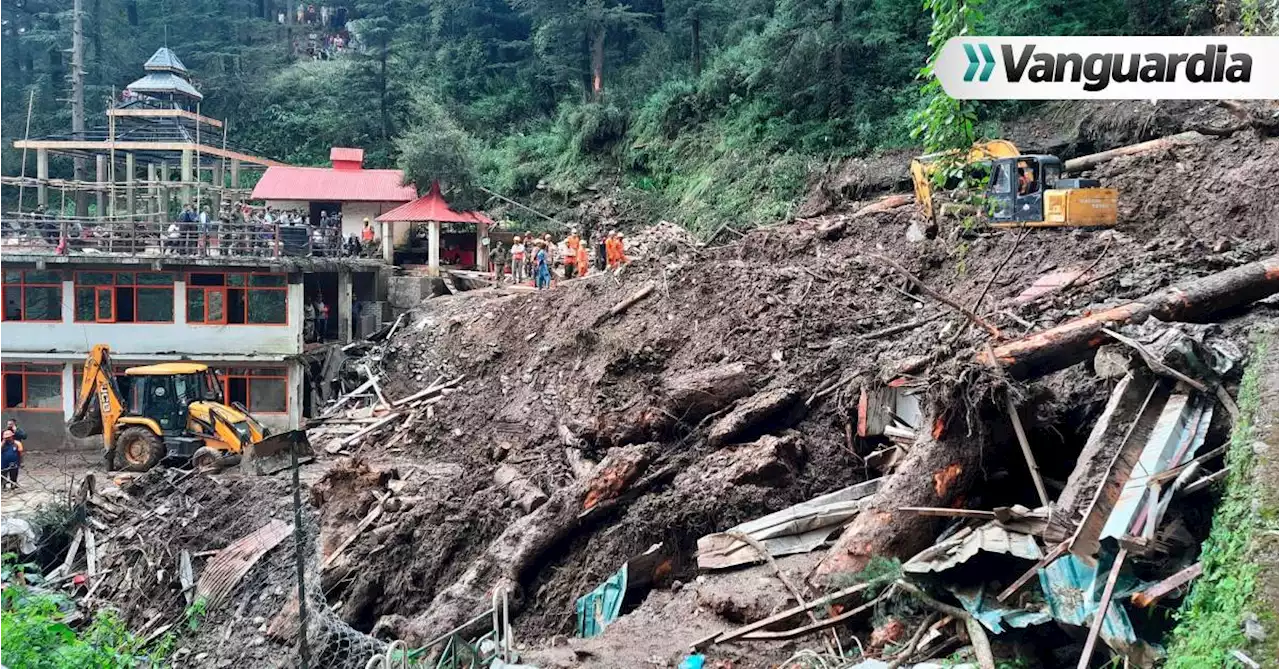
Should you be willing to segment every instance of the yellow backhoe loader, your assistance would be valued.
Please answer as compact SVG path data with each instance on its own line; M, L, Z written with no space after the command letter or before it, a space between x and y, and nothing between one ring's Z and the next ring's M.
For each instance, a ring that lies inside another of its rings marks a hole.
M107 468L138 472L147 471L162 461L189 462L203 471L217 471L238 464L252 473L269 474L290 467L292 451L296 446L300 458L310 459L312 452L304 431L292 430L272 435L238 403L229 406L222 401L221 384L205 364L174 362L127 368L124 373L125 393L112 368L108 345L96 345L86 359L76 412L68 423L68 431L78 439L102 434Z
M1022 155L1012 143L1003 139L975 145L964 158L964 169L980 166L990 172L985 197L991 227L1110 226L1117 222L1118 190L1104 187L1094 179L1063 179L1062 164L1058 157L1050 155ZM917 202L925 218L932 222L936 214L932 195L933 175L939 162L947 154L931 154L914 159L910 166Z

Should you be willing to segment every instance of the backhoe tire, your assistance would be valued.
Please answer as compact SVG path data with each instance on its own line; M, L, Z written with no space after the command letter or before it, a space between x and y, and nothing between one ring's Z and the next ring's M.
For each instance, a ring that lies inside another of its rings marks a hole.
M162 438L144 426L135 426L123 430L117 437L114 452L115 456L114 461L119 465L121 470L131 472L144 472L149 470L162 460L166 452Z

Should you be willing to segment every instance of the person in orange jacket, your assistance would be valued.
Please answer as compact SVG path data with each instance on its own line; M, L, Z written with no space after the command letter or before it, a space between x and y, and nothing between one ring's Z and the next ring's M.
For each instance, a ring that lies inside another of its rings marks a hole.
M583 243L579 240L577 247L576 254L577 276L582 277L587 276L589 269L589 260L588 256L587 245Z
M571 230L564 243L566 247L566 255L564 259L564 275L565 279L570 279L574 277L578 249L581 244L581 240L575 230Z

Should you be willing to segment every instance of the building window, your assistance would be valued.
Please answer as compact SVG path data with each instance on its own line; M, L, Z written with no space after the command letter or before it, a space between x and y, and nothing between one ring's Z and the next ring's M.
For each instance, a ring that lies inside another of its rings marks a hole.
M240 368L222 369L218 374L223 384L223 396L228 404L240 403L252 414L288 413L288 384L287 371L283 368Z
M3 273L3 286L4 302L3 321L61 322L62 281L60 273L56 271L24 270L15 270L5 269Z
M122 323L172 323L174 314L174 274L165 272L77 272L75 278L75 322Z
M287 324L288 287L285 274L222 273L204 272L189 274L187 289L187 321L193 324Z
M62 366L16 363L0 366L0 376L3 380L3 406L5 410L18 409L49 411L62 411Z

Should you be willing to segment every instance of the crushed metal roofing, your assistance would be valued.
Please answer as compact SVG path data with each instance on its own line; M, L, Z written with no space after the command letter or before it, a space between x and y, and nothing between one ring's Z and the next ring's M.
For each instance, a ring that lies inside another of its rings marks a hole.
M402 202L408 202L416 197L416 189L411 185L402 185L403 171L391 169L337 169L320 167L272 166L267 169L253 190L251 199L259 200Z
M391 222L425 222L432 221L457 223L490 224L494 221L482 212L473 211L458 212L451 209L441 194L438 182L433 182L430 191L420 198L378 216L376 220Z
M143 77L129 84L126 89L141 93L175 93L183 95L199 100L203 98L202 94L190 83L178 75L168 71L149 72Z
M174 52L167 47L161 47L144 63L144 69L150 71L173 71L183 73L189 72L186 67Z

